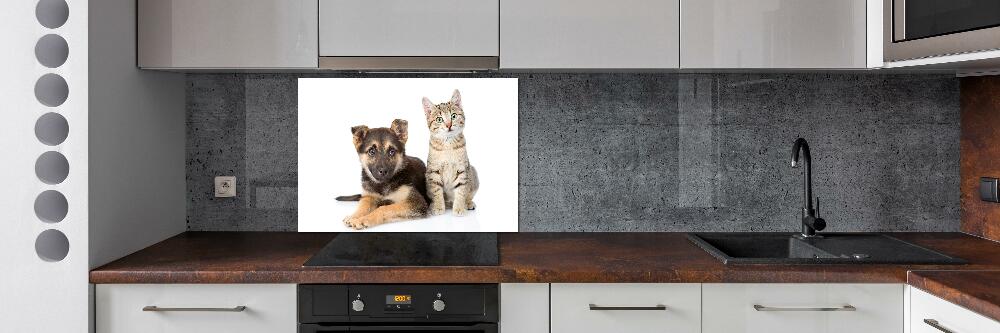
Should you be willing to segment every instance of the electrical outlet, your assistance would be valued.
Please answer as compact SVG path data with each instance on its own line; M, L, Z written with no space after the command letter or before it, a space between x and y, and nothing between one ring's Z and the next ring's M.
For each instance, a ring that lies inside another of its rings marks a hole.
M215 197L236 197L236 177L232 176L220 176L215 178L214 182L215 186Z

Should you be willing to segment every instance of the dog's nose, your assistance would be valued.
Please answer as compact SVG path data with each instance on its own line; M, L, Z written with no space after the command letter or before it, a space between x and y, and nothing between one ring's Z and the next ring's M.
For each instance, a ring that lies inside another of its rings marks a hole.
M378 171L379 174L384 176L385 174L386 176L387 171L383 168L379 168Z

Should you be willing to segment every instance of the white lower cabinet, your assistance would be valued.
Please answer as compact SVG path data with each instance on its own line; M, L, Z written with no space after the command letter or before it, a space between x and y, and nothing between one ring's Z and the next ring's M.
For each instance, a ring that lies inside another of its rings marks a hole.
M500 288L500 332L505 333L549 333L549 283L501 283Z
M905 286L901 284L703 284L703 333L760 332L774 333L789 332L805 333L864 332L903 332L904 308L903 300Z
M909 287L910 312L909 321L910 333L939 333L943 332L964 333L993 333L1000 332L1000 323L957 305L949 302L913 287Z
M297 331L296 286L292 284L102 284L96 286L96 333L132 333L136 332L157 333L180 332L189 333L230 332L253 333L293 333Z
M701 331L701 284L560 284L551 284L551 333L569 332L578 333L601 332L670 332L677 333Z

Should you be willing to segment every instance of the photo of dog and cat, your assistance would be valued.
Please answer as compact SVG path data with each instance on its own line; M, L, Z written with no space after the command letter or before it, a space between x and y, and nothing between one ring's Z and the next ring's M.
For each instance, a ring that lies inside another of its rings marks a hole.
M299 231L428 232L517 232L517 79L385 78L299 78Z
M466 118L462 105L460 91L455 89L449 102L433 104L427 97L423 97L422 102L428 129L431 134L429 144L430 148L426 165L418 158L406 155L406 146L408 135L408 121L396 118L388 128L369 128L364 125L350 127L354 146L358 154L361 165L362 194L336 197L337 201L359 201L358 208L354 213L344 218L345 225L355 229L362 229L387 223L443 214L449 207L456 216L464 216L467 210L475 209L474 197L479 187L479 180L475 169L469 161L464 131Z

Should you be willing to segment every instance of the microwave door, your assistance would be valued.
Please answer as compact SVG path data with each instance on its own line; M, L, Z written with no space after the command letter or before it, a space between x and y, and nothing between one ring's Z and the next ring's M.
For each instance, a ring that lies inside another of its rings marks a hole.
M950 1L932 0L894 0L893 7L895 24L893 35L896 41L914 40L924 38L928 38L1000 26L1000 1L994 0L954 0Z
M884 0L884 40L885 60L890 62L990 50L1000 49L1000 0Z

